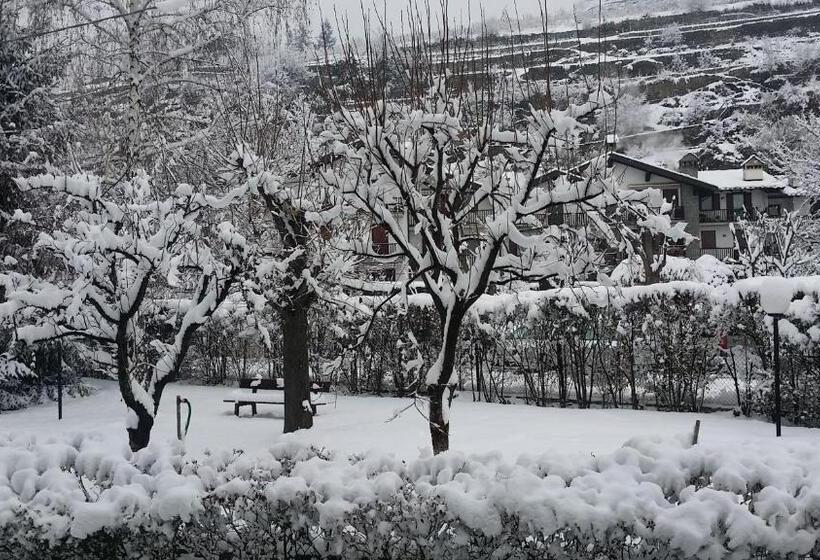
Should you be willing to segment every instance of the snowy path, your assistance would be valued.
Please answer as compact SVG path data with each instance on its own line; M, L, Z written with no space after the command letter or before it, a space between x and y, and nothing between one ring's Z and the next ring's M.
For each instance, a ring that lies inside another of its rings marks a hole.
M510 460L523 453L534 454L557 451L563 454L580 453L603 453L616 449L632 436L655 435L670 437L691 431L696 418L702 419L701 441L712 444L736 443L763 439L774 440L774 426L760 421L732 417L729 413L691 414L622 410L578 410L469 402L469 395L461 395L452 405L451 448L470 453L499 450ZM297 433L296 438L329 448L352 452L375 450L394 453L405 458L415 458L430 445L425 420L412 408L392 422L385 422L397 408L402 408L410 402L405 399L340 396L336 408L331 404L322 408L313 430ZM200 454L204 449L241 448L252 453L264 450L282 436L282 407L261 405L257 417L249 417L247 408L240 419L233 416L233 406L221 401L235 389L228 387L202 387L176 384L166 389L154 433L154 437L167 440L175 436L174 395L181 394L193 403L193 415L187 443L189 451ZM0 434L19 436L37 435L38 439L78 431L97 431L118 446L126 447L122 405L114 382L92 380L101 389L90 397L66 400L63 421L56 421L56 404L52 403L24 410L0 414ZM784 443L799 438L820 444L820 429L784 427Z

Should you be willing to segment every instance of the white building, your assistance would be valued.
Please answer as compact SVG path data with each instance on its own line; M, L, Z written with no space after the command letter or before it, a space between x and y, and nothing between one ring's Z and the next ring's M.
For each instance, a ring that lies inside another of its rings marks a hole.
M699 170L697 155L688 152L672 163L638 159L616 152L610 155L613 176L622 188L636 189L655 188L662 191L666 200L674 203L673 220L686 222L686 231L697 238L684 252L692 259L704 254L711 254L721 259L731 256L734 250L734 241L728 225L742 216L757 213L779 216L786 211L809 212L808 200L783 179L769 174L761 160L753 156L747 159L740 168L723 170Z

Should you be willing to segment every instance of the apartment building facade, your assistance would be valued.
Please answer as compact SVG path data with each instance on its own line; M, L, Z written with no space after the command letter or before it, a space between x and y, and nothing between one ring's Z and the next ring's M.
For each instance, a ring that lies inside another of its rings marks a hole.
M729 225L744 216L759 213L779 217L786 211L809 212L807 198L788 185L787 181L769 174L761 160L753 155L738 168L722 170L699 170L697 155L688 152L671 165L634 158L615 151L609 158L613 179L623 188L639 190L649 188L661 189L665 199L673 204L672 220L686 222L685 230L697 239L681 250L681 254L693 259L705 254L710 254L722 260L734 255L734 239Z

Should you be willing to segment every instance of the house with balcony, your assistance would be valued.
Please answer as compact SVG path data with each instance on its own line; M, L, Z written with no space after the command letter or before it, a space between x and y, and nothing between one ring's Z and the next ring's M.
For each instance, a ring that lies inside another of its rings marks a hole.
M637 190L652 188L660 190L665 200L673 205L670 219L686 223L685 230L696 238L692 243L670 254L695 259L707 253L721 260L735 256L734 239L729 225L743 216L760 213L772 216L780 216L786 211L809 212L807 198L788 185L787 181L768 173L763 162L755 156L748 158L739 168L719 170L700 170L698 155L690 152L680 153L663 161L658 158L636 158L617 151L609 155L610 175L620 188ZM406 265L395 244L383 226L374 223L371 227L372 251L380 257L365 259L362 265L372 277L388 280L396 279ZM556 207L535 216L532 227L566 225L572 228L585 227L590 217L584 212L569 205L564 208ZM489 202L486 208L480 208L467 216L459 225L464 238L476 233L494 216ZM398 199L393 210L412 240L412 224Z
M809 212L809 207L805 197L789 186L786 180L769 174L761 160L754 156L750 157L737 168L721 170L700 170L698 156L690 152L684 154L676 161L651 161L651 158L639 159L614 151L609 158L613 179L619 183L620 188L635 189L655 188L661 190L665 200L673 204L672 220L686 222L685 230L697 238L682 253L693 259L708 253L722 260L734 254L734 241L729 225L741 216L761 213L778 217L785 211Z

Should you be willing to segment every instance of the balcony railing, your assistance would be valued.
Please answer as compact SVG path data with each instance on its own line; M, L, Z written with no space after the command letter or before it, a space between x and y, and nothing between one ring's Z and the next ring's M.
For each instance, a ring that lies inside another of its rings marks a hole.
M542 227L564 225L575 228L586 226L589 222L589 218L587 214L582 212L570 212L566 213L550 212L542 212L533 215L540 223ZM485 224L496 217L497 213L492 210L475 210L466 215L460 224L468 226Z
M713 223L734 222L745 213L745 209L719 209L715 210L699 210L699 219L701 223Z
M753 209L749 212L746 208L730 209L704 210L699 211L700 223L711 223L734 222L743 217L755 217L761 215L776 218L781 216L781 209L779 205L770 205L765 209Z
M724 260L728 258L736 258L736 252L734 248L700 248L700 255L711 255L715 257L720 260Z
M491 209L482 209L478 210L472 210L465 216L461 223L464 225L471 225L484 224L496 217L497 213Z
M375 255L384 256L396 256L398 252L398 246L396 243L386 242L372 241L372 251Z

